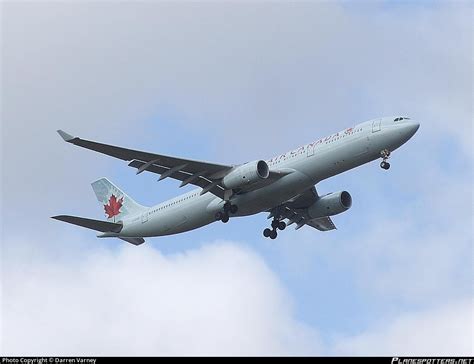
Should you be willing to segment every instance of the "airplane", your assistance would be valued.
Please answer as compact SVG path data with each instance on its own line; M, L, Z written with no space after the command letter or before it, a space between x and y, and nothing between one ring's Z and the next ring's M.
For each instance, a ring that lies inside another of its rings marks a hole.
M238 165L226 165L186 159L129 149L74 137L61 130L56 131L66 142L129 162L129 166L137 169L136 175L145 171L160 175L159 181L169 177L181 181L180 187L190 184L199 188L151 207L141 206L106 178L101 178L91 184L99 202L103 207L108 221L97 220L60 214L51 218L97 231L99 238L116 237L137 246L145 242L144 238L176 234L196 229L217 221L228 222L231 217L242 217L264 212L269 213L268 219L272 219L271 228L265 228L262 235L275 240L279 230L284 230L288 225L296 224L296 229L307 226L323 231L337 229L330 217L346 211L352 206L352 197L348 191L342 191L319 195L314 186L321 181L380 158L380 167L387 171L390 167L389 158L392 152L404 144L418 131L420 123L408 117L378 117L266 160L260 159Z

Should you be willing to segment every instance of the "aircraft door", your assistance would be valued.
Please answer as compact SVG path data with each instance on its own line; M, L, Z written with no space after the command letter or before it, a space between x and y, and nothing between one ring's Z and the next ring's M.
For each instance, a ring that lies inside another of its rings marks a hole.
M315 147L315 143L312 143L307 146L307 157L310 157L314 155Z
M372 133L373 133L377 132L381 130L381 119L376 119L378 120L374 120L372 126Z

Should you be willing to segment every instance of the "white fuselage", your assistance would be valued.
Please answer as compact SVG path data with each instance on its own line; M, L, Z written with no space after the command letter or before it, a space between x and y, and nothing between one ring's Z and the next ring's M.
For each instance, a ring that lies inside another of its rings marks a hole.
M393 118L379 118L362 123L355 126L273 158L266 161L271 170L277 171L288 170L293 171L273 183L255 190L233 196L230 201L238 206L238 211L234 216L246 216L269 210L302 193L323 180L379 158L382 149L395 150L411 138L418 128L419 124L411 120L406 120L395 122ZM197 189L149 208L139 215L133 216L123 221L123 228L118 236L129 237L146 237L176 234L198 228L216 221L215 214L223 208L224 201L211 193L200 195L201 189Z

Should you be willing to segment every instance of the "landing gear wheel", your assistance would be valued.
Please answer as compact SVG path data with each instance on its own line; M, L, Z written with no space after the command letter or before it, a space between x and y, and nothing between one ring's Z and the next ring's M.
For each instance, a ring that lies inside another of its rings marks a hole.
M266 228L263 232L264 237L268 237L266 238L270 237L272 230L271 230L268 228Z
M228 214L233 214L237 213L238 209L238 207L237 205L233 205L229 202L226 202L223 207L224 212Z
M217 212L215 215L215 220L217 221L221 221L224 215L225 214L221 212Z
M390 163L386 162L387 161L383 161L380 163L380 167L383 169L388 170L390 167Z
M223 223L227 223L229 220L229 215L223 212L220 212L220 211L216 213L215 216L216 221L222 221Z
M286 228L286 223L282 221L280 221L278 225L278 229L282 231Z
M231 207L231 206L230 202L226 202L223 207L223 211L226 213L228 213L230 211Z
M271 230L270 233L269 237L273 240L276 239L277 235L277 231L275 230Z

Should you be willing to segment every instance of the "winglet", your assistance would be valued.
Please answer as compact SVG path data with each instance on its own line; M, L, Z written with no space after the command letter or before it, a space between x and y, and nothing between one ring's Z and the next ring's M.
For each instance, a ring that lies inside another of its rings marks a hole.
M67 133L61 130L57 130L58 134L62 137L64 141L69 142L74 139L76 138Z

